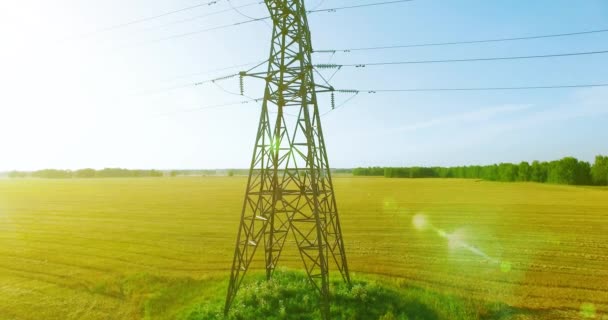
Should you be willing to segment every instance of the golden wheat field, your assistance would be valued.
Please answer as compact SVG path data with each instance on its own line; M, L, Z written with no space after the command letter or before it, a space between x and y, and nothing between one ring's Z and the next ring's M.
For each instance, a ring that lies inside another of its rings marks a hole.
M0 180L0 319L157 319L177 305L191 302L213 292L224 292L224 282L203 282L207 279L227 277L230 268L246 177L190 177L180 178L62 180ZM608 189L520 183L501 183L470 180L362 178L339 176L334 179L350 269L354 274L368 274L397 279L417 287L477 300L503 303L513 307L534 311L553 310L554 315L566 318L593 317L597 319L608 319ZM287 267L300 267L294 251L288 250L280 262ZM159 292L165 292L156 313L146 311ZM424 226L412 222L424 218ZM181 294L166 294L167 289Z

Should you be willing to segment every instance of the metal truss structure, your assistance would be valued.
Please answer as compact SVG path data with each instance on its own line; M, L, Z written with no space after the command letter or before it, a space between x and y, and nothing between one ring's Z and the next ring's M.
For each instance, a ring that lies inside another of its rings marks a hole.
M334 261L345 282L350 283L348 268L334 191L320 119L316 88L333 89L315 84L313 74L311 37L308 24L304 0L264 0L273 22L272 42L267 72L247 75L264 79L266 83L262 106L239 228L225 307L225 313L229 311L238 290L258 248L263 247L265 255L265 267L267 279L271 279L276 268L288 235L293 234L300 255L310 281L320 295L321 313L326 320L329 316L329 260Z

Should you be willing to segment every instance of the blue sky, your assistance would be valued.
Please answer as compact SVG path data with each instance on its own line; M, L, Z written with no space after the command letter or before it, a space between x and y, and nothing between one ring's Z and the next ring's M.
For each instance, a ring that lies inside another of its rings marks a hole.
M244 100L212 85L165 90L230 73L238 69L197 75L193 74L268 58L270 28L261 22L163 41L157 39L248 19L233 11L169 26L172 22L228 8L228 0L106 32L88 34L101 28L199 3L193 0L165 1L123 0L88 2L73 0L2 1L0 11L2 47L0 84L4 90L0 98L0 170L53 168L112 167L143 168L212 168L245 167L249 164L260 107L254 103L185 112L191 109ZM568 154L591 162L595 154L608 154L608 88L497 92L446 92L361 94L323 118L330 163L334 167L389 165L458 165L557 159ZM407 3L310 15L309 20L315 49L326 49L500 38L585 31L608 28L608 1L454 1L418 0ZM608 83L608 54L547 59L370 67L362 69L342 69L331 81L335 88L378 89L558 85ZM316 63L358 63L388 61L449 59L546 54L608 50L608 32L577 36L483 44L313 55ZM306 0L308 9L367 3L375 1ZM262 82L246 79L246 94L261 97ZM267 15L264 5L253 5L240 11L255 18ZM220 83L226 90L238 92L238 81L232 80ZM329 109L330 96L321 96L323 112ZM347 93L336 96L338 104L350 97ZM246 0L230 0L236 6L251 2Z

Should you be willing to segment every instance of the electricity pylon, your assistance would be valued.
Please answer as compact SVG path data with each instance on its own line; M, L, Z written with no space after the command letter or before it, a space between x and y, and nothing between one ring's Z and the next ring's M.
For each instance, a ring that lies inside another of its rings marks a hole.
M248 75L264 79L266 83L262 106L239 228L224 313L229 311L238 289L258 247L264 247L266 276L268 280L272 277L288 235L293 234L299 252L310 281L319 293L323 318L329 318L329 281L328 260L333 260L345 281L350 284L350 280L334 192L319 113L316 86L330 91L334 89L314 84L311 39L303 0L264 0L273 22L272 44L266 73Z

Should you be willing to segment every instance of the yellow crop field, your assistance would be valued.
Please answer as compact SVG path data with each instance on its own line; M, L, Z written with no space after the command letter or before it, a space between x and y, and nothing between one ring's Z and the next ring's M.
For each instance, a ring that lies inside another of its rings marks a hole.
M169 319L179 307L225 291L225 279L229 272L246 179L241 177L37 180L33 179L0 180L0 319ZM546 318L608 318L608 189L522 183L501 183L470 180L361 178L339 176L334 179L350 269L354 274L394 280L410 286L476 301L503 303L517 310L526 310L526 315L514 315L518 319L534 319L536 312ZM283 266L299 268L301 263L293 250L287 250L281 261Z

